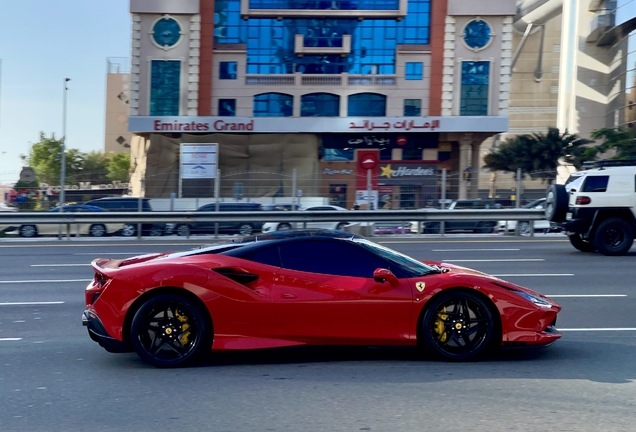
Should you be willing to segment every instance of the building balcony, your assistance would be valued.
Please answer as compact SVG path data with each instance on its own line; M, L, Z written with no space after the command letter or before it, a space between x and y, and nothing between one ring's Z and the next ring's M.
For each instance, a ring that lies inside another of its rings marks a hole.
M609 7L608 8L600 10L596 13L591 23L591 32L586 41L589 42L600 44L599 42L603 35L616 26L616 2L609 2L605 5ZM613 8L609 8L613 6Z
M333 87L350 87L359 86L384 88L397 86L397 75L351 75L347 74L329 75L313 75L297 73L288 75L246 75L245 82L245 86L279 86L302 87L314 87L318 86Z

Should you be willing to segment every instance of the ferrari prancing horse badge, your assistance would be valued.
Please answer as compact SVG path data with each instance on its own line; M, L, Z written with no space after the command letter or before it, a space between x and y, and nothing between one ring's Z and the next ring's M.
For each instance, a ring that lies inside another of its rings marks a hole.
M425 288L425 283L423 282L417 282L416 284L416 288L417 288L419 292L423 292L423 291Z

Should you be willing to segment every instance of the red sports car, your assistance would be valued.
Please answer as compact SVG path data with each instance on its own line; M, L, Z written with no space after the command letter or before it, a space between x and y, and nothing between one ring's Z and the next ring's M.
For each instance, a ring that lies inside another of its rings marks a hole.
M435 262L422 262L360 237L337 231L284 231L180 253L160 253L119 260L98 258L92 262L96 275L85 291L86 305L83 320L91 338L111 352L135 351L146 362L159 367L180 366L191 362L210 350L246 350L303 345L417 346L445 360L471 360L501 346L548 345L562 336L554 327L560 306L547 297L523 287L467 268Z

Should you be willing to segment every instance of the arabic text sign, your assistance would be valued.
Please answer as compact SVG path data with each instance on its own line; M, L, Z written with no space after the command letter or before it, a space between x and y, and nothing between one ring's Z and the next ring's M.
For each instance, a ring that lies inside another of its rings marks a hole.
M218 144L197 144L183 143L181 146L181 151L180 170L182 179L212 179L216 177L216 173L218 149Z

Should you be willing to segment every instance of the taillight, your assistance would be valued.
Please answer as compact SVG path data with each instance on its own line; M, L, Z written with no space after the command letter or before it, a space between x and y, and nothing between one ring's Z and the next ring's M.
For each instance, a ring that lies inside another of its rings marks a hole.
M89 305L93 305L102 293L111 279L107 276L99 272L96 272L92 284L87 287L86 292L86 303Z
M578 196L576 199L576 205L586 205L591 203L591 198L586 196Z

